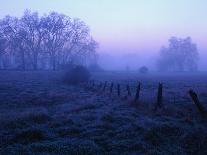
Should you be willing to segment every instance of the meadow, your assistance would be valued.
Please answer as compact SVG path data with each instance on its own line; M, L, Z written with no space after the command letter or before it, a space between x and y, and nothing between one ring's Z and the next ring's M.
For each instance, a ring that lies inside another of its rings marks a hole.
M189 97L188 90L192 89L196 92L203 106L207 108L207 73L184 74L180 73L174 74L161 74L151 73L144 75L134 72L108 72L92 73L92 79L96 82L94 87L91 83L78 85L68 85L62 82L62 72L48 71L27 71L23 72L17 71L0 71L0 154L22 154L87 154L147 154L152 155L157 154L161 155L172 154L196 154L200 155L207 154L207 120L201 117L198 110ZM154 109L156 102L158 83L163 82L163 107L155 111ZM116 89L111 93L108 86L104 89L100 87L100 82L104 83L106 80L109 85L112 81L116 87L119 82L121 89L120 96L117 95ZM141 83L140 96L139 101L134 104L133 100L138 81ZM130 86L132 96L127 96L126 85Z

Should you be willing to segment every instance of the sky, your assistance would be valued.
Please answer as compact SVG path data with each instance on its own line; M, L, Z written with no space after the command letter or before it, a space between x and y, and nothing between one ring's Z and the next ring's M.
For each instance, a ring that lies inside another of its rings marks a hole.
M31 9L31 11L37 11L41 14L48 13L52 11L56 11L60 13L63 13L71 17L83 19L90 28L92 35L99 44L99 52L112 53L149 53L153 54L157 53L162 45L167 45L167 41L171 36L184 37L191 36L193 41L198 44L198 49L204 54L207 47L207 0L0 0L0 18L8 14L15 16L21 16L25 9Z

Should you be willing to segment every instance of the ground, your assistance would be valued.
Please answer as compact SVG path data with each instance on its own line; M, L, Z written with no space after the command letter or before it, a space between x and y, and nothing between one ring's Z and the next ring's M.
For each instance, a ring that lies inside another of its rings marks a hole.
M0 154L4 155L21 154L99 154L147 154L151 155L158 154L207 154L207 124L205 119L201 117L195 105L193 105L187 93L188 89L194 89L197 93L202 104L206 107L207 91L207 74L196 74L158 75L154 74L142 75L135 73L109 72L93 73L92 77L95 81L95 85L93 89L91 84L84 84L76 86L68 85L61 81L63 73L59 72L42 71L34 72L0 71ZM99 88L100 81L114 82L114 84L120 83L121 87L121 97L118 97L115 90L110 95L108 86L105 91ZM163 95L164 97L162 109L154 110L156 100L157 88L159 82L163 82ZM140 99L138 103L133 102L137 81L141 82L141 90ZM129 83L132 93L132 97L128 97L125 88Z

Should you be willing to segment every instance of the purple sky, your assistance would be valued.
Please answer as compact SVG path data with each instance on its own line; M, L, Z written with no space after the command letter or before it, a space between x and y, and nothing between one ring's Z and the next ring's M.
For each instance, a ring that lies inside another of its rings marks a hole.
M207 20L206 16L207 12L207 0L0 0L1 2L0 16L2 17L7 14L18 16L21 16L25 9L30 9L33 11L39 11L40 14L47 13L51 11L56 11L74 17L78 17L85 21L90 26L92 35L100 44L99 52L116 53L126 53L130 52L145 53L154 53L158 52L161 46L167 44L167 41L170 36L176 36L181 37L192 36L193 41L197 43L199 49L203 54L207 48Z

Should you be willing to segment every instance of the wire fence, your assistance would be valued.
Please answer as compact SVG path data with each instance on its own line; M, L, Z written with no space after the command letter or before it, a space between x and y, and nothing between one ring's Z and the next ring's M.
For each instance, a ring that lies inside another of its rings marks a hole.
M122 82L116 81L118 82L108 81L104 81L90 80L85 86L90 90L96 92L107 93L113 96L116 96L120 98L126 99L130 99L134 104L138 104L141 101L150 102L154 104L155 110L159 108L159 109L163 107L163 105L167 104L176 105L192 103L194 103L202 116L207 118L207 111L204 106L200 103L199 97L195 91L191 90L190 87L186 87L180 86L182 89L177 88L170 85L168 83L165 87L163 83L157 83L143 84L140 82L133 81L129 82L122 81Z

